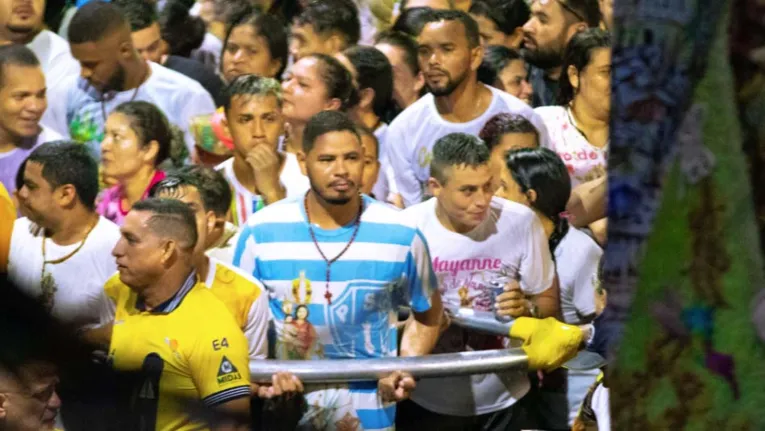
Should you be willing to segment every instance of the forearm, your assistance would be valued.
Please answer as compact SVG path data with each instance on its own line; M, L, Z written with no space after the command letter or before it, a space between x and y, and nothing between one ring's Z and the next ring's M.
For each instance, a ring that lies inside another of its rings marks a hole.
M552 317L560 319L561 315L558 284L557 281L549 288L540 294L530 297L529 299L536 307L537 311L537 315L532 317L545 318Z
M401 343L400 356L421 356L429 354L435 346L440 335L441 320L443 315L443 308L439 292L435 292L431 299L431 307L428 311L421 313L414 313L414 318L409 320L404 328L404 332Z
M571 217L571 224L578 228L585 227L596 221L606 217L607 178L605 176L598 179L579 185L572 190L571 195L566 208Z

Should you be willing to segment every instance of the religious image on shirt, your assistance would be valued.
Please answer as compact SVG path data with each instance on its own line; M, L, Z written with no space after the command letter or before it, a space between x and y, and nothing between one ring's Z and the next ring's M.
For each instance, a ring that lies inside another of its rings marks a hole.
M96 117L96 115L103 115L93 110L84 110L81 112L77 112L69 123L69 129L71 138L79 143L102 142L104 139L104 134L100 122Z

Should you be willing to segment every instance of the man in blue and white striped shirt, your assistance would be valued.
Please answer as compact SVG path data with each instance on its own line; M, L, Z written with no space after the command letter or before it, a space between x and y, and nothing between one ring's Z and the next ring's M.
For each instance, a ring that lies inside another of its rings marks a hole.
M427 355L436 343L443 311L426 242L411 220L405 220L397 210L359 193L363 169L363 148L353 122L344 114L327 110L310 119L304 134L303 152L298 155L303 171L310 179L311 189L301 198L282 200L252 215L241 233L233 263L250 272L266 286L270 295L270 306L276 332L274 356L279 359L355 359ZM394 429L395 402L408 398L415 385L413 378L405 373L395 373L379 381L305 388L309 408L301 421L301 429ZM396 324L398 305L409 305L415 317L404 330L399 353Z

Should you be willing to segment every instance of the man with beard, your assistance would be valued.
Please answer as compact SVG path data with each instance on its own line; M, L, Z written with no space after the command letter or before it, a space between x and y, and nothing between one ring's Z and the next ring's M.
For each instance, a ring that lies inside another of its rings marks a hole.
M532 102L533 107L556 105L561 67L565 49L570 39L578 32L590 27L598 27L600 23L600 11L598 0L534 0L531 5L531 18L523 25L524 37L522 55L532 66L529 79L534 91Z
M425 184L430 176L430 166L432 147L439 138L451 133L464 133L477 135L488 120L500 112L520 115L529 120L540 132L540 142L546 142L547 133L538 115L527 105L516 97L478 82L477 71L483 57L483 49L480 43L478 25L469 15L460 11L434 10L417 38L418 48L418 60L430 92L406 109L391 123L388 133L388 156L396 174L396 183L407 207L423 201Z
M334 360L427 355L436 343L443 313L427 246L420 231L399 212L385 204L359 194L363 172L363 149L355 124L345 114L334 111L323 111L312 117L307 124L299 157L302 170L310 179L311 189L301 197L287 199L265 207L250 217L238 241L234 263L259 278L269 291L270 308L275 330L275 356L279 359L321 359ZM396 372L379 380L335 385L306 385L305 392L309 408L302 419L300 429L394 429L395 403L406 399L415 387L415 380L408 373ZM403 331L399 350L396 322L388 317L401 305L411 306L414 317Z
M81 75L67 81L62 90L49 93L51 126L54 130L88 146L96 155L100 155L100 144L104 137L104 124L109 113L121 103L137 100L153 103L163 111L170 122L181 129L185 134L186 147L191 151L195 143L190 128L191 119L195 116L213 114L216 107L210 95L198 82L155 63L147 62L139 56L131 39L130 26L117 5L98 1L93 1L78 9L70 24L68 37L73 55L81 64Z
M38 58L43 71L48 89L59 87L66 79L77 75L80 69L79 65L70 52L68 43L58 35L44 28L44 16L46 4L46 0L0 0L0 46L7 43L16 44L23 44L33 51ZM45 116L42 123L46 123L47 118Z

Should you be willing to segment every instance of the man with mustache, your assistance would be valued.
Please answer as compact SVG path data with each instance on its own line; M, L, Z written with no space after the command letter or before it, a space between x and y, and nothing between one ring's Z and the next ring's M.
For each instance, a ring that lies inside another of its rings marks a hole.
M49 141L60 139L59 135L39 124L47 106L45 77L39 61L30 49L22 45L8 45L0 47L0 181L11 195L16 190L15 181L16 175L25 158L40 144Z
M532 66L529 79L534 90L532 102L533 107L556 105L559 82L564 51L570 39L578 32L590 27L598 27L601 15L598 0L534 0L531 5L531 17L523 26L524 37L522 55Z
M49 98L56 101L49 108L54 130L88 146L96 156L100 155L100 143L104 137L104 124L109 113L121 103L137 100L153 103L163 111L170 122L185 132L185 144L190 153L195 142L189 126L193 117L215 113L215 106L211 96L198 82L155 63L148 62L140 57L132 41L129 23L118 6L100 1L92 1L78 9L69 26L68 37L73 55L81 65L81 76L67 80L63 90L50 93Z
M527 105L516 97L478 82L477 71L483 58L483 48L480 43L478 24L465 12L452 10L440 10L432 12L417 38L418 48L418 60L430 92L406 109L391 123L388 133L388 156L396 174L396 183L407 207L422 202L430 170L431 151L437 139L451 133L464 133L477 135L485 123L497 113L510 113L520 115L529 120L540 131L540 141L545 143L547 134L540 117Z
M262 281L269 291L270 308L275 330L275 354L278 359L321 359L334 360L427 355L436 343L443 313L426 243L418 229L399 212L385 204L360 194L363 171L363 148L355 125L346 114L324 110L312 117L307 124L299 157L303 171L309 178L312 188L303 195L267 206L250 217L242 231L233 262ZM416 386L411 374L396 372L380 380L340 385L306 385L305 394L309 408L302 419L300 429L394 429L395 402L405 400ZM399 352L397 326L389 317L401 305L411 306L414 316L402 333Z
M7 44L23 44L34 52L39 61L49 89L59 87L66 79L77 75L80 69L79 65L70 52L68 43L61 37L51 31L45 29L43 20L46 6L46 0L0 0L0 45ZM47 124L48 117L44 116L43 123Z

